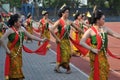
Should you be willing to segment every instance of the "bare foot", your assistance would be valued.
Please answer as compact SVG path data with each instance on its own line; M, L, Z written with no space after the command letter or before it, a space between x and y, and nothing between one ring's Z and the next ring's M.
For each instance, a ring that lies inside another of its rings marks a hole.
M60 69L57 67L55 67L54 71L58 73L61 73Z
M66 73L67 74L73 73L70 71L72 70L67 70Z

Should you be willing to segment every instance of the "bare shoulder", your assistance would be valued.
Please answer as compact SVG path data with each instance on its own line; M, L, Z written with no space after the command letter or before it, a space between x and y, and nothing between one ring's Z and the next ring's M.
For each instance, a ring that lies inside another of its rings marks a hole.
M109 29L109 28L105 26L102 27L104 31L105 32L107 33Z
M54 23L57 24L61 23L60 22L60 20L58 20Z
M20 29L22 30L26 30L25 29L22 25Z
M49 21L53 21L52 20L48 18L47 20Z
M8 28L4 34L4 36L8 35L7 36L11 34L12 33L13 33L15 32L11 29L13 28Z
M93 33L92 29L89 29L84 33L83 38L89 38Z
M67 22L68 20L69 24L72 24L74 22L68 19Z
M105 26L102 27L104 30L108 28Z
M25 28L21 26L21 29L20 27L19 31L24 32L27 30Z
M85 32L92 32L94 31L90 28Z
M8 33L13 33L13 32L12 28L9 28L5 31Z
M95 35L95 33L90 27L86 32L86 34L89 34L90 36Z
M53 30L58 27L59 24L60 26L60 21L58 19L53 25L51 28L51 30Z

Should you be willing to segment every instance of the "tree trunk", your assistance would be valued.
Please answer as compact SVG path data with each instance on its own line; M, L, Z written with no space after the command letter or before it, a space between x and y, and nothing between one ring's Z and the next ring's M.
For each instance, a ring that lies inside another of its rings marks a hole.
M54 17L58 16L56 15L58 10L57 9L59 4L59 0L57 0L57 3L55 7L54 13Z

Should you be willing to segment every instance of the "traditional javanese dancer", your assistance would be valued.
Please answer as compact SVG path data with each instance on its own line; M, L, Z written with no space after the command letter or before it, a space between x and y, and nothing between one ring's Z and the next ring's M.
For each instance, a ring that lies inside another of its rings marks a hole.
M27 18L24 24L27 31L31 34L33 34L33 22L31 13L28 13ZM33 42L32 41L32 39L28 37L26 37L26 43L29 41Z
M81 14L80 13L78 10L73 14L75 21L74 19L74 23L78 26L77 27L82 29L84 32L86 28L87 30L90 25L86 24L83 18L85 15ZM80 40L82 37L83 33L81 31L81 33L77 30L73 28L72 31L72 39L76 41L76 42L80 42ZM75 56L80 56L81 54L77 48L73 45L72 46L72 50L73 48L72 55ZM88 27L87 28L87 26L88 26Z
M70 26L74 27L76 29L80 32L83 32L82 29L78 28L73 22L68 19L69 15L69 7L68 7L65 5L63 5L60 9L58 14L60 18L60 19L55 22L53 26L50 30L53 36L56 40L57 44L57 64L55 68L56 73L57 72L61 72L60 69L60 67L62 67L66 69L66 73L69 73L67 74L71 73L70 64L69 66L71 55L71 47L69 39L70 29L71 29ZM54 32L57 28L58 29L58 33L57 31L56 34Z
M21 27L21 23L20 16L17 14L15 14L11 16L8 22L10 27L1 38L0 41L5 49L6 49L6 54L5 69L5 80L23 80L24 78L24 76L22 70L22 49L23 47L25 51L31 53L36 53L38 54L45 53L47 49L46 48L45 46L43 49L43 46L40 46L40 48L34 51L33 51L29 49L23 45L24 36L27 35L25 36L29 37L34 40L43 42L44 41L47 39L41 39L38 37L32 35L23 28ZM5 40L7 39L8 37L8 43L6 44Z
M49 32L50 24L54 25L52 24L54 24L48 17L48 11L44 10L42 12L43 17L44 18L40 19L39 23L40 23L39 27L41 36L41 38L48 38L46 39L50 40L50 30ZM48 44L48 47L50 47L50 44ZM40 43L37 44L40 45Z
M90 62L90 69L91 67L90 71L91 70L89 78L89 80L108 80L109 69L109 65L106 55L107 51L109 54L109 55L115 58L116 58L120 59L119 58L113 55L109 50L107 46L108 42L108 36L106 35L109 35L116 38L120 39L120 34L117 33L113 31L107 27L104 26L105 20L105 16L101 10L97 10L95 11L94 12L92 18L92 22L93 26L89 29L86 31L81 40L80 43L82 46L90 50L89 54ZM89 38L91 39L90 44L91 45L86 44L86 40Z

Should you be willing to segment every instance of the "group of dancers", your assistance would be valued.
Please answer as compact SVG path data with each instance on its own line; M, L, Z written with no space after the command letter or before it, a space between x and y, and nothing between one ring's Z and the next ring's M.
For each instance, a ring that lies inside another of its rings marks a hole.
M22 69L22 49L23 49L28 53L35 53L41 55L45 55L47 51L50 47L50 33L55 38L57 46L56 51L57 55L56 56L56 66L54 70L55 72L60 73L61 73L60 67L66 69L66 74L70 74L71 73L71 69L69 63L70 63L71 55L79 56L82 55L84 56L89 55L90 61L90 66L91 70L89 80L108 80L109 68L108 59L107 61L106 53L108 53L113 57L119 59L120 59L119 57L113 55L108 48L107 43L108 45L108 39L107 35L120 39L120 34L113 31L107 27L104 26L105 21L105 17L104 13L100 10L96 8L93 10L92 17L89 13L88 15L87 13L87 19L83 19L86 15L86 14L82 14L78 11L75 12L74 17L74 21L68 20L70 8L66 5L64 5L59 9L58 14L59 18L57 21L53 22L48 18L48 14L49 14L47 10L42 11L43 18L38 22L38 29L34 29L33 25L34 20L32 20L32 15L30 14L27 15L27 19L22 22L22 17L18 14L13 14L9 17L7 30L5 31L1 30L3 29L3 24L2 17L0 17L0 45L4 47L6 51L5 70L5 80L22 80L25 78ZM39 48L34 51L30 49L23 45L23 43L24 39L26 42L34 40L38 41L38 46L40 46ZM33 31L40 33L38 37L33 35ZM73 50L71 50L71 44L75 46L74 47ZM8 37L8 42L6 45L5 39L7 39ZM74 37L70 35L72 30ZM70 54L73 53L75 54Z

